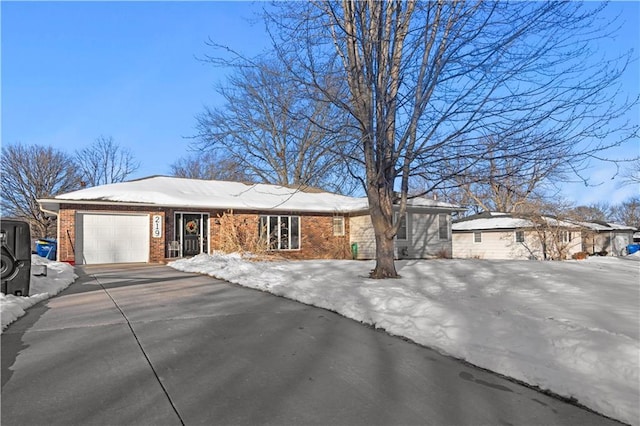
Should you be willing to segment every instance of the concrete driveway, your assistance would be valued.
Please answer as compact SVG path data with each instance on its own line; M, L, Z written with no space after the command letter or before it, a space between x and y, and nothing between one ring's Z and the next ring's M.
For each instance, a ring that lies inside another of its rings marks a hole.
M602 425L618 423L413 344L323 310L202 276L179 272L165 266L133 265L76 268L81 278L56 297L31 308L26 315L10 326L1 337L2 365L2 425L162 425L229 424L414 425Z

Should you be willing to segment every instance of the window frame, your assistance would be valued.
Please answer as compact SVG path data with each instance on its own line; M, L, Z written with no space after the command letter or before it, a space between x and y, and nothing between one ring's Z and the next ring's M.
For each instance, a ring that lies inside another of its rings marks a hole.
M400 220L400 225L397 232L395 237L397 241L408 241L409 239L408 215L408 212L405 212L402 218L398 218L399 216L398 212L395 212L394 215L395 221ZM400 233L401 229L404 229L404 238L400 236ZM404 221L404 225L403 227L402 221Z
M518 230L514 231L514 239L516 243L524 243L525 241L525 234L523 230ZM521 234L521 238L517 237Z
M301 216L297 215L259 215L258 228L259 237L264 239L268 251L297 251L301 250ZM297 227L293 224L297 221ZM282 233L284 229L287 233ZM276 229L272 229L274 225Z
M482 231L473 231L473 243L476 244L481 244L482 242Z
M438 236L440 241L449 241L450 239L451 234L449 224L448 215L443 213L439 213L438 216ZM446 236L447 237L443 238L442 233L443 228L445 230ZM444 227L442 226L444 221Z
M333 216L332 221L333 236L345 236L346 234L345 217L343 216ZM338 229L337 230L336 225L338 225Z
M566 244L570 243L572 240L572 238L571 231L567 230L562 230L560 231L559 240L560 242Z

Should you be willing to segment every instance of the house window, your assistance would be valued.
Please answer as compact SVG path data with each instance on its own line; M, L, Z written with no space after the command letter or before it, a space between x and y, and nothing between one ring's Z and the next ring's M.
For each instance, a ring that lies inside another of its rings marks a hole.
M563 243L569 243L571 240L571 232L565 231L560 231L560 241Z
M524 243L525 241L524 235L524 231L515 231L515 241L518 243Z
M336 236L344 236L345 234L345 221L343 216L334 216L333 219L333 235Z
M400 223L396 236L397 240L407 240L407 214L405 213L400 219ZM396 221L398 220L398 216L396 213L395 217Z
M300 249L300 216L266 216L260 216L259 227L259 235L268 245L269 250L296 250Z
M439 239L442 240L449 240L449 225L446 214L439 214L438 217L438 229Z
M482 241L482 233L478 231L475 231L474 234L474 243L481 243Z

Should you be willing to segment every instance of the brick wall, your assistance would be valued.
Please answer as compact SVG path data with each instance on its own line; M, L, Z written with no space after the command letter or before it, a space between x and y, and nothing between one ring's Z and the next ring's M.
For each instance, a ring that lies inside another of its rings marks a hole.
M57 257L59 261L75 263L75 258L74 250L75 246L75 220L76 210L74 209L61 208L58 217L58 231L59 233L57 243Z
M333 214L306 214L302 215L292 212L279 214L283 216L300 216L301 240L300 250L280 250L272 252L284 257L294 259L314 259L323 258L344 259L351 258L349 239L349 221L345 216L345 236L333 236ZM227 213L218 211L211 215L210 239L212 250L232 251L233 239L245 250L252 251L258 242L259 212Z
M303 216L301 219L301 228L302 240L300 256L293 254L292 258L303 258L308 259L317 258L340 259L347 259L351 258L349 239L349 220L345 216L345 235L341 236L334 236L333 231L333 215L320 215L316 216Z
M163 262L166 256L166 242L170 240L167 237L167 223L165 211L154 211L150 213L149 227L150 243L149 259L150 263L158 263ZM161 217L162 229L162 233L160 238L153 238L153 216L157 215Z

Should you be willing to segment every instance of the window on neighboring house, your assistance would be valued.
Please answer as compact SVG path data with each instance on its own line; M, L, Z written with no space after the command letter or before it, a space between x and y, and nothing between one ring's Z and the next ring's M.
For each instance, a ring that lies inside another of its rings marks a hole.
M334 216L333 219L333 235L336 236L344 236L345 234L345 218L342 216Z
M438 229L439 239L442 240L449 240L449 222L446 214L439 214L438 217Z
M269 250L296 250L300 249L300 216L260 216L259 227L259 232L260 236L268 245Z
M479 231L475 231L474 234L474 243L481 243L482 241L482 233Z
M560 231L560 241L564 243L569 243L571 240L571 232L565 231Z
M400 219L400 223L397 234L396 235L397 240L406 240L408 239L407 226L407 214L405 213ZM395 217L395 219L398 220L398 215L396 212Z
M515 241L518 243L524 243L525 241L524 235L524 231L515 231Z

